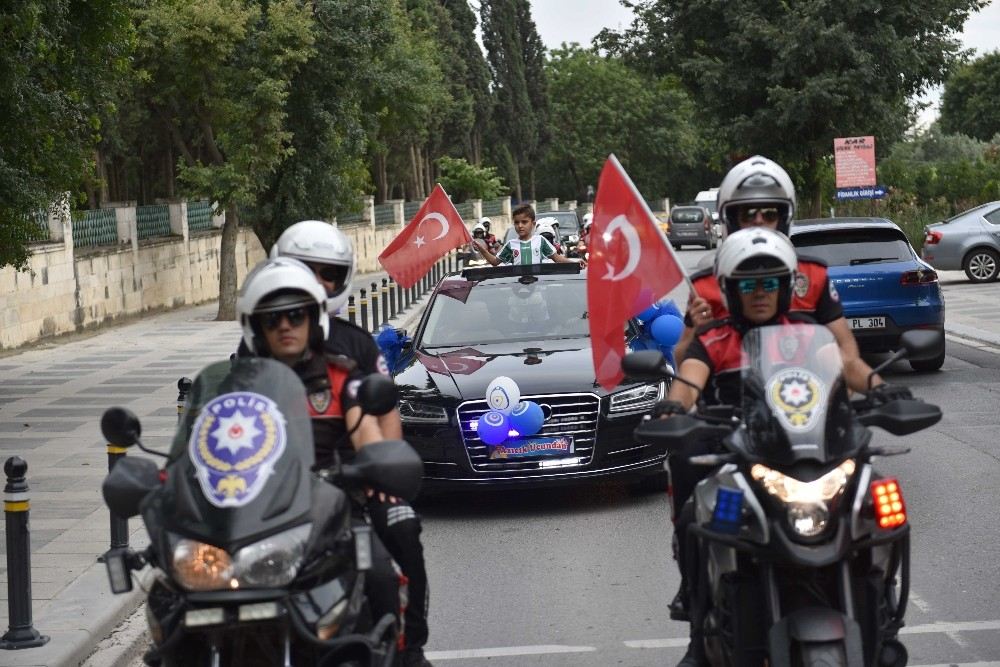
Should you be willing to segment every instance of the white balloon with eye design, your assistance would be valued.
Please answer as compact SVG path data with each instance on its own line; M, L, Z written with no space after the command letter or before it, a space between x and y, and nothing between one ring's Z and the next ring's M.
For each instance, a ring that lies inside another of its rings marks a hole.
M520 401L520 391L515 381L508 377L504 376L499 376L488 384L486 395L486 400L490 408L509 415Z

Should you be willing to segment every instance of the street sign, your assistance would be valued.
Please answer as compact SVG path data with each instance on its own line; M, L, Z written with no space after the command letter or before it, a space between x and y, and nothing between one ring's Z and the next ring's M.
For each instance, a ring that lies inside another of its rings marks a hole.
M869 187L838 188L836 195L836 200L869 199L879 199L884 197L887 192L885 186L879 185Z
M875 163L875 145L874 136L834 138L834 146L836 189L863 188L874 188L877 183Z

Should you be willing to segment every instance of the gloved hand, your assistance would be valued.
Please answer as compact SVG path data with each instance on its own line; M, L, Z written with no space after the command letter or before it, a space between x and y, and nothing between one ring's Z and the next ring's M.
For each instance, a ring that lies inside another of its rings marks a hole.
M687 410L680 402L671 400L662 400L655 404L651 412L651 417L656 418L667 417L667 416L687 414Z
M874 402L880 404L899 399L908 400L913 399L913 395L907 387L884 383L875 387L874 386L867 396Z

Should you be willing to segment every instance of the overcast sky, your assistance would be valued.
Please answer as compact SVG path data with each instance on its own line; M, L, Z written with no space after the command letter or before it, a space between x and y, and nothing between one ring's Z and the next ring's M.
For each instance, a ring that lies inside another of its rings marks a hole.
M618 0L532 0L532 14L539 33L546 46L551 49L559 46L563 42L577 42L583 45L589 45L596 34L606 27L617 28L626 26L631 22L632 12L619 4ZM991 4L970 18L965 27L962 40L966 48L974 48L979 55L1000 48L1000 0L994 0ZM941 92L935 89L927 98L935 105L921 116L921 123L925 124L937 116L936 106Z

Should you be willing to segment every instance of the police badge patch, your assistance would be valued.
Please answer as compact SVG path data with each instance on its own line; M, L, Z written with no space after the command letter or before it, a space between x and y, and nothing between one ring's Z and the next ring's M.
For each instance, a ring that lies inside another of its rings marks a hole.
M308 395L308 400L315 413L324 414L331 404L332 395L329 389L312 393Z
M780 371L769 380L766 393L766 401L776 415L786 428L794 432L808 432L817 425L825 411L825 386L815 374L803 368L791 368Z
M807 295L810 283L808 276L800 272L796 272L794 282L793 290L796 296L803 298Z
M834 302L839 302L839 294L833 282L829 280L829 294L831 298Z
M189 443L189 454L203 493L207 500L217 507L238 507L246 505L258 496L272 472L275 464L285 450L287 440L284 416L273 401L266 397L252 392L235 392L217 396L205 405L195 422Z

